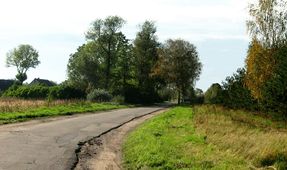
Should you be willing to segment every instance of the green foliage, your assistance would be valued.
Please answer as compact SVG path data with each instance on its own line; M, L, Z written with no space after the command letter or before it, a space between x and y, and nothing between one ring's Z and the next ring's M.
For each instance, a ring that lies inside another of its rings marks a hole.
M223 82L223 88L224 90L222 96L222 101L225 106L232 108L238 108L253 109L251 110L257 109L257 105L254 99L252 98L250 90L247 89L244 84L244 79L246 74L246 70L244 69L238 69L237 72L230 77L227 77L225 82Z
M86 33L86 37L87 39L96 43L99 45L99 52L101 55L103 60L102 60L104 72L104 88L108 90L110 90L113 81L111 81L113 76L113 70L115 66L120 49L122 46L122 39L126 39L120 31L125 22L121 17L115 16L110 16L102 20L103 19L98 19L92 23L90 30Z
M11 87L6 91L4 92L3 96L6 97L12 97L28 99L44 99L48 96L49 92L49 87L42 86L38 85L31 85L33 86L26 85L18 86L16 85Z
M92 90L87 96L87 98L89 101L104 102L108 102L112 100L113 96L108 92L102 89L96 89Z
M101 65L100 64L103 59L100 52L98 51L99 47L98 43L92 42L87 42L89 43L83 45L78 48L77 52L71 55L68 64L68 69L67 67L68 72L69 82L74 86L85 91L89 91L94 88L98 88L103 86L103 85L100 80L104 79L103 78L103 74L102 76L103 69Z
M39 55L37 51L30 45L20 45L16 48L15 48L8 53L7 54L6 62L7 66L7 67L16 66L18 74L17 75L16 77L22 84L27 78L26 72L31 68L35 68L38 64L39 66L40 62L38 59Z
M134 41L134 51L136 66L136 78L138 83L138 87L136 87L139 91L140 96L141 100L147 102L152 103L157 100L158 96L156 90L157 92L160 83L159 82L156 78L151 76L152 70L152 69L155 65L158 59L158 55L157 50L159 44L157 40L157 36L155 35L156 31L156 28L153 22L149 21L145 21L140 27L140 31L138 32Z
M16 75L16 79L20 82L21 85L26 79L27 81L27 74L25 73L19 73Z
M143 89L134 85L129 85L126 87L125 96L125 101L126 103L139 104L151 104L153 103L162 101L158 93L154 92L154 93L143 91L145 90L141 90Z
M223 90L220 84L216 83L215 83L213 84L212 84L210 88L205 92L204 99L204 103L211 104L215 104L222 103L222 96Z
M267 111L274 112L278 112L287 117L287 74L286 76L287 70L287 45L285 45L276 50L276 51L274 55L276 61L276 65L272 76L263 86L262 91L262 97L261 104L264 110Z
M173 89L169 87L168 87L158 90L159 97L164 101L170 101L175 98L176 94L176 91Z
M47 99L45 98L52 99L81 99L86 97L84 96L86 96L84 92L78 89L71 86L66 85L62 85L50 87L37 84L33 85L14 85L4 92L3 97L11 97L27 99Z
M190 86L194 84L197 79L198 79L201 72L202 65L199 61L198 53L195 46L189 42L180 39L174 40L169 39L163 46L159 51L159 55L160 57L156 65L153 69L153 74L161 77L165 79L169 84L174 84L179 94L178 98L179 104L181 100L181 93L184 98L186 92Z
M50 87L49 90L48 98L51 99L84 99L86 96L85 92L77 88L71 86L65 85L60 85L58 86Z

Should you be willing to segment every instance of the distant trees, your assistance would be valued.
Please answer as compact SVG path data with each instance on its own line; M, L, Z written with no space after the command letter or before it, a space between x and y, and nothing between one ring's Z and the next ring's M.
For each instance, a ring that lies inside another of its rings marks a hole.
M39 66L40 62L38 59L39 55L37 51L30 45L20 45L16 48L7 53L6 58L7 56L6 61L7 67L15 66L17 69L18 75L17 73L16 77L21 84L27 79L27 75L26 72L31 68L35 68L38 64Z
M156 27L154 23L150 21L146 21L141 25L134 41L129 41L120 30L125 22L122 18L115 16L110 16L103 20L99 19L93 22L92 26L86 34L87 42L78 48L74 54L71 54L68 65L68 72L69 82L73 85L89 93L95 89L102 89L114 95L124 96L126 102L143 103L151 103L166 99L173 97L175 86L182 93L192 86L197 79L200 73L201 66L195 46L186 41L180 40L169 40L166 46L160 47L156 34ZM169 62L164 69L158 66L161 64L160 57L168 59ZM162 76L167 68L173 76ZM163 55L162 50L171 52L172 56ZM157 69L162 69L160 74L155 73Z
M202 65L199 61L198 54L194 45L186 41L180 39L172 40L171 39L166 41L166 42L159 50L159 59L156 65L153 70L153 75L157 75L163 77L168 83L172 84L176 87L178 94L178 103L181 103L182 98L186 93L188 88L194 85L194 83L199 77L201 70Z

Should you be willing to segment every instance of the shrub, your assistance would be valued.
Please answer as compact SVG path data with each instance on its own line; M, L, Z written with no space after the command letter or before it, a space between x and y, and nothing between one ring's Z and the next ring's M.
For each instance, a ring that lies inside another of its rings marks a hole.
M211 86L206 92L204 96L204 103L211 104L215 104L222 103L222 91L223 93L222 87L217 83L212 84Z
M102 89L94 89L94 90L90 92L87 96L87 99L91 101L102 102L107 102L111 101L112 97L112 95L108 92Z
M85 98L86 94L81 90L71 86L65 85L60 85L58 86L50 87L49 95L48 98L53 99L81 99Z
M226 78L226 82L223 82L223 88L222 99L223 105L232 108L240 109L241 108L245 109L254 110L258 108L256 101L252 98L250 90L247 89L244 84L244 78L246 74L246 73L245 69L239 69L238 68L237 73L233 74L233 76L229 77Z
M159 102L163 101L162 100L158 94L158 93L152 91L148 92L144 90L141 90L140 88L133 85L129 85L126 87L125 96L125 101L126 103L141 104L149 104Z
M121 104L125 103L124 97L119 95L115 96L114 96L112 100L113 102Z
M47 97L49 93L49 88L47 87L42 86L38 85L34 85L30 86L31 85L27 85L17 86L17 85L9 88L3 95L5 97L12 97L28 99L43 99Z

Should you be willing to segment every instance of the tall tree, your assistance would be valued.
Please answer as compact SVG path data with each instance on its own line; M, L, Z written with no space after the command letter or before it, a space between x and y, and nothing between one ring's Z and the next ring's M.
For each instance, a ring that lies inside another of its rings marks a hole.
M253 39L249 48L248 54L246 60L246 72L245 83L251 92L253 97L257 99L258 101L262 99L262 88L265 82L269 80L273 74L274 68L276 64L276 59L274 55L277 49L285 43L286 43L287 33L287 10L286 0L259 0L258 2L249 5L249 10L250 20L247 21L247 27L249 32Z
M159 51L159 56L160 58L153 70L153 75L159 75L166 79L169 83L174 84L178 92L178 103L182 102L181 101L181 96L185 94L188 87L194 86L195 81L198 79L201 72L202 65L199 60L198 53L195 46L187 41L185 41L180 39L172 40L171 39L166 41L162 48Z
M250 20L247 21L247 25L249 34L254 38L260 42L265 47L269 48L273 46L277 46L281 44L282 43L286 42L287 32L286 25L287 27L287 5L286 0L260 0L256 3L255 3L249 5L249 10Z
M9 52L8 52L6 56L7 56L6 61L7 67L15 66L17 69L18 75L17 73L16 77L19 81L22 84L27 78L27 72L30 68L34 68L40 64L40 62L38 59L39 55L37 51L30 45L20 45L16 48L15 48Z
M273 73L274 67L276 63L273 54L275 51L275 49L268 49L266 48L255 39L254 39L251 44L248 51L247 57L245 62L246 64L246 70L245 83L251 92L252 96L256 99L260 100L262 97L262 86L263 88L265 82L270 79Z
M152 72L152 69L156 63L158 59L158 55L157 50L159 43L157 42L157 38L155 34L156 32L156 28L154 22L149 21L145 21L140 27L140 31L137 33L136 38L134 41L134 52L136 60L137 73L137 77L139 86L141 93L145 96L149 96L151 101L152 96L156 95L155 94L157 83L156 79L150 76Z
M91 27L87 33L86 34L86 38L91 41L97 42L100 48L101 55L103 56L105 67L105 81L104 86L107 91L110 87L110 81L112 76L111 73L117 59L117 56L119 52L119 45L122 37L122 33L120 31L125 22L123 19L117 16L110 16L103 20L99 19L93 22Z
M68 64L67 69L69 80L73 85L87 92L95 88L102 88L103 86L102 82L103 78L102 74L103 70L101 63L103 60L101 54L98 49L100 48L98 44L95 42L88 42L88 43L81 46L80 46L74 54L71 54Z
M135 72L135 61L133 52L133 48L132 44L130 44L128 39L123 35L121 35L122 37L119 42L119 47L117 61L115 65L114 73L113 74L115 75L114 80L115 88L114 86L114 91L118 91L119 94L123 95L126 93L126 89L128 84L134 84Z

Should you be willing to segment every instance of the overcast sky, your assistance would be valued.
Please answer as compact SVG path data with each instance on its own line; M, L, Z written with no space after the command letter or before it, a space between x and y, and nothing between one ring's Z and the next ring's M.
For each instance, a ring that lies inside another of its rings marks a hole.
M13 79L16 74L16 68L7 68L5 65L6 53L20 44L30 44L39 51L41 64L35 69L28 70L28 83L35 78L40 78L52 80L59 83L67 79L66 68L70 54L75 52L78 46L82 45L85 41L84 34L89 27L91 22L97 19L113 15L117 15L128 21L122 30L129 39L134 39L139 25L146 20L152 20L156 22L158 39L162 42L169 38L181 38L189 41L197 46L201 61L203 64L203 72L196 86L201 89L206 90L211 84L216 82L220 83L228 76L235 72L237 68L243 67L249 40L246 31L245 23L247 15L248 0L135 0L6 0L0 2L0 79Z

